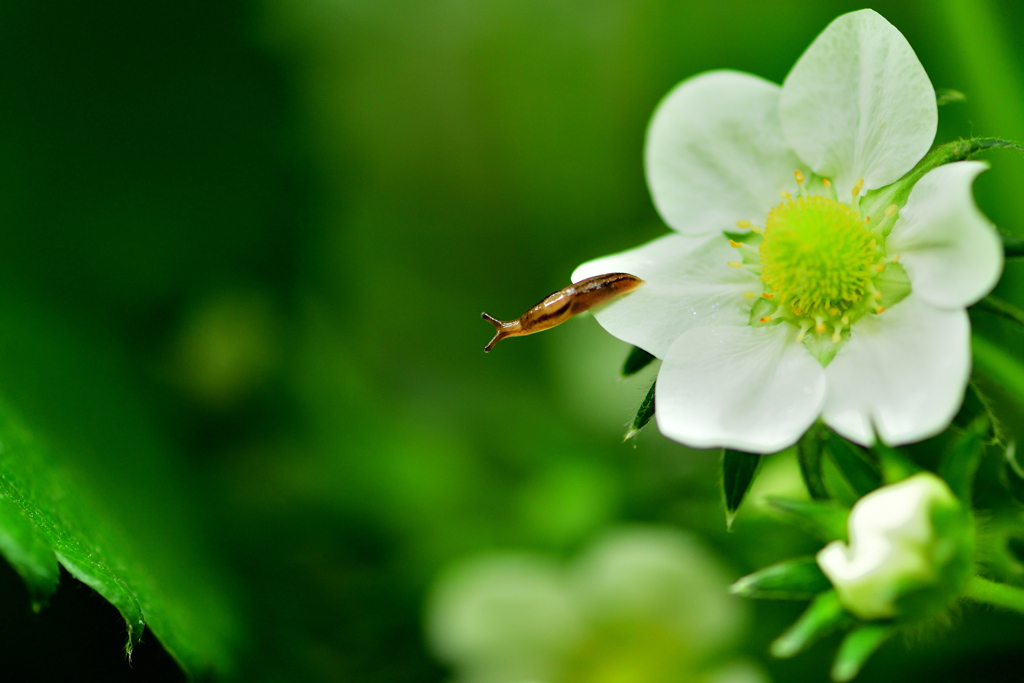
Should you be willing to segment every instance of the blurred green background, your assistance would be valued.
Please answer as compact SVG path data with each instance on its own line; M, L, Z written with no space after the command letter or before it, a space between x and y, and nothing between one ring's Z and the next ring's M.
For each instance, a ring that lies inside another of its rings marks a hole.
M545 335L504 343L487 357L480 351L492 333L480 311L509 319L564 284L575 265L665 233L647 195L640 159L646 122L658 101L677 81L708 68L736 68L780 82L802 51L834 16L861 6L849 2L608 0L341 0L25 2L0 1L0 393L52 441L77 444L96 461L77 463L137 514L130 534L158 549L149 520L175 507L180 533L208 550L223 585L217 589L238 623L236 675L245 680L407 682L447 680L451 671L430 653L423 634L425 601L435 576L462 558L511 547L569 561L620 522L641 522L690 530L717 554L729 578L816 546L745 511L727 535L719 499L717 458L669 443L652 429L626 445L621 438L652 374L624 382L616 373L628 350L585 316ZM875 4L909 39L937 87L961 90L968 100L941 108L938 142L973 134L1024 139L1024 5L1006 0L919 0ZM123 655L124 623L110 604L66 575L50 606L36 616L19 577L0 567L0 662L18 680L184 680L184 674L149 634L128 664ZM1024 623L1012 616L972 609L952 629L911 645L891 643L866 667L862 681L1018 680ZM798 614L801 605L756 603L747 637L734 649L779 681L824 680L835 641L793 661L769 661L766 645ZM1005 152L977 183L978 204L1007 231L1024 232L1024 162ZM1024 297L1022 270L1009 266L1002 293L1019 303ZM790 465L782 459L768 469L764 486L792 486ZM979 330L1021 349L1021 338L991 321L978 320ZM141 440L161 455L159 468L135 457ZM170 558L185 583L194 574L187 557ZM148 494L171 480L179 493L166 500Z

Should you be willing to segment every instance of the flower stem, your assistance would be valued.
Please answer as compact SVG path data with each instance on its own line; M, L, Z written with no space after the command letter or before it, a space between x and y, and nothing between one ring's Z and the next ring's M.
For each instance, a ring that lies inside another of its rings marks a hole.
M965 594L970 600L1024 613L1024 589L988 580L974 575L968 583Z

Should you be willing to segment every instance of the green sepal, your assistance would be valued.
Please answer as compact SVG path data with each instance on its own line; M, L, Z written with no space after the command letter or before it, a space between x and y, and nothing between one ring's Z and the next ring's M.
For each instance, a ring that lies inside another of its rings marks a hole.
M766 511L779 520L788 523L825 542L837 540L846 541L849 510L834 501L805 501L771 496L766 499L767 504Z
M784 561L767 567L739 579L729 589L730 593L742 597L756 599L807 600L831 588L831 584L818 565L816 559L812 556Z
M638 372L646 367L656 359L656 357L643 349L639 347L633 346L622 367L621 374L624 377L628 377Z
M761 327L776 324L780 321L774 320L766 322L761 322L761 320L774 315L778 309L778 302L774 300L769 300L762 297L758 297L752 306L750 315L749 324L754 327Z
M873 278L874 286L882 297L877 301L878 305L886 309L891 308L909 295L912 289L909 277L901 264L893 262L886 265L883 271Z
M839 629L846 627L854 622L854 617L843 608L834 590L829 590L818 595L795 623L771 644L771 654L777 658L789 658L801 653L820 639Z
M839 471L849 484L858 498L879 487L882 482L882 476L878 465L866 451L837 434L833 433L823 443L824 448Z
M824 482L822 468L822 426L817 422L806 432L797 445L797 458L804 483L809 495L814 499L821 500L828 500L830 496Z
M656 380L652 384L647 394L639 407L627 433L624 440L630 439L643 430L655 415L655 394Z
M996 138L984 138L978 137L953 141L937 147L930 152L909 172L899 180L885 187L870 191L861 199L861 210L870 217L873 225L881 225L886 218L885 211L890 205L904 206L914 186L928 172L940 166L950 163L969 159L986 150L1002 148L1013 149L1019 152L1024 152L1024 147L1014 142Z
M907 478L923 470L900 449L890 447L879 441L870 449L877 457L884 484L892 484Z
M1009 492L1014 499L1019 503L1024 504L1024 468L1021 464L1016 451L1016 442L1010 442L1006 448L1003 463L1002 476Z
M832 680L838 683L844 683L855 678L867 661L896 629L890 624L867 624L859 627L849 633L844 639L834 662L831 672Z
M722 459L723 486L727 526L730 530L739 508L752 485L761 464L761 455L754 454L723 448Z
M938 468L938 474L944 479L958 499L969 506L974 479L984 453L986 445L992 434L992 425L986 412L976 416L967 428L953 440L943 453Z

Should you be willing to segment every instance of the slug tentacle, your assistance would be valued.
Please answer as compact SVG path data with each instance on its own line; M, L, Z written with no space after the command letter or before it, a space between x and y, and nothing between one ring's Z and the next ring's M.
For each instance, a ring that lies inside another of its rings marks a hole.
M550 294L515 321L501 321L486 313L481 316L496 327L496 334L484 348L487 353L503 338L528 335L554 327L576 315L636 289L643 284L643 280L635 276L624 273L612 273L588 278Z
M501 321L483 311L482 318L493 324L496 329L496 334L484 348L485 352L489 352L498 341L508 336L516 336L524 333L517 331L521 326L519 320L508 322Z

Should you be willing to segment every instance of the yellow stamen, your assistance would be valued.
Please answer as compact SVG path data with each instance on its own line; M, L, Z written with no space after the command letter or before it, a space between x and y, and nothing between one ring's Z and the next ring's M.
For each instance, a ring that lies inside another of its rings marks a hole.
M838 343L841 339L841 333L843 326L839 324L836 324L831 339L834 343Z
M832 184L828 178L822 178L823 185L827 188L831 188Z
M745 220L738 220L735 225L740 228L750 228L752 225L749 220L743 219Z
M898 206L896 204L892 204L886 208L885 213L886 217L891 217L896 214L898 210Z
M763 323L767 323L771 321L772 320L772 316L771 315L764 317L760 318L760 322Z
M864 184L864 179L860 178L855 184L852 190L852 194L853 198L857 198L859 196Z
M815 329L816 333L821 334L825 332L826 326L822 318L819 315L816 319Z
M729 239L730 246L734 248L740 248L744 245L742 243L731 239Z
M739 261L731 261L726 263L730 267L740 269L738 268L742 268L743 264L743 263Z
M850 320L848 315L843 315L840 321L844 326L848 326L850 324Z
M776 294L772 293L765 292L760 295L765 299L769 300L774 299L775 295Z
M795 170L795 178L797 183L802 184L805 180L804 174L799 170Z
M784 200L791 198L791 194L788 191L784 190L780 190L779 193L780 198Z
M754 298L754 293L749 291L744 293L744 297L748 299L750 299Z
M883 296L883 294L879 291L875 291L871 294L875 300L881 300Z

